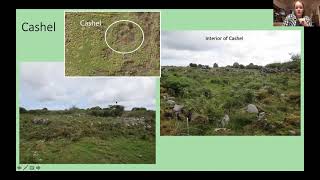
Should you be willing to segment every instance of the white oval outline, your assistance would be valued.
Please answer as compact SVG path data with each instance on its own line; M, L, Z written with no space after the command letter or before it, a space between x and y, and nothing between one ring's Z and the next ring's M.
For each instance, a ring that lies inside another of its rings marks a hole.
M127 54L132 53L138 50L142 45L144 41L144 32L140 25L130 20L120 20L116 21L109 25L105 32L105 41L108 47L115 52L121 54ZM111 26L119 22L130 22L138 26L140 29L142 33L142 41L140 45L135 49L132 51L125 52L119 51L118 51L114 49L108 44L106 34L107 36L107 32Z

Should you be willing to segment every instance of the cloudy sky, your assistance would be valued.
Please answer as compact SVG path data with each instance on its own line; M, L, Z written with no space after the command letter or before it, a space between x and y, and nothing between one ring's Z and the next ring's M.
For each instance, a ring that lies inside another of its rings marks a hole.
M301 33L297 30L276 31L272 30L249 30L245 31L162 31L161 38L161 65L187 66L190 63L203 64L212 66L214 62L221 66L231 65L235 62L246 65L252 62L257 65L264 65L275 62L284 62L290 60L290 56L289 53L300 53L301 49ZM243 40L236 41L234 40L206 40L206 37L217 37L236 36L243 37Z
M21 64L20 83L20 106L30 109L38 109L46 107L50 110L63 109L69 108L73 105L82 108L86 108L95 106L106 107L109 105L113 104L117 101L119 105L124 105L126 110L131 110L132 107L144 107L155 110L155 99L156 83L154 78L102 78L64 78L64 62L26 62Z

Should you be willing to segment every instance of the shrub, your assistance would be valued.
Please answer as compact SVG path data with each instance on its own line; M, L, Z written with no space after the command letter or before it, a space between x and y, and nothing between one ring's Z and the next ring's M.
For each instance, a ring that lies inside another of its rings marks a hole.
M27 111L28 113L33 114L47 114L49 111L41 109L34 109L36 110L31 110Z
M244 101L247 103L252 103L254 100L254 93L250 90L246 90L244 93Z
M280 69L281 67L281 63L270 63L272 64L268 64L264 67L275 69L275 68Z
M286 76L281 76L277 78L275 78L272 80L276 82L274 83L280 84L278 85L288 86L289 78Z
M218 68L218 64L216 63L214 63L213 67L216 68Z
M263 66L255 65L252 63L251 63L245 67L247 68L245 69L261 69L262 67Z
M208 107L207 113L208 119L210 123L213 123L218 121L223 117L224 113L222 109L223 108L220 108L216 106L213 107L209 108Z
M74 105L68 109L65 109L64 112L66 114L70 114L78 112L80 109Z
M147 111L147 109L143 107L134 107L134 109L133 107L131 111Z
M19 107L19 112L22 113L27 113L28 112L25 108L21 107Z
M224 109L228 109L229 110L235 107L241 106L241 102L236 98L228 97L228 99L227 97L223 106Z
M188 65L191 67L197 67L197 64L191 63Z
M95 116L109 117L109 116L113 117L117 116L121 116L123 114L124 110L124 106L118 105L110 105L109 108L97 109L97 108L89 110L88 114Z
M121 116L124 111L124 106L118 105L110 105L109 108L109 112L111 116Z
M230 125L232 128L233 129L237 130L241 129L245 126L251 123L256 119L256 115L254 114L252 114L244 112L236 112L236 113L231 115L230 117L231 121L230 120Z
M291 54L291 58L289 58L293 61L300 61L301 60L301 56L302 55L298 54L291 53L290 56Z
M89 109L91 110L101 110L102 108L98 106L93 107Z
M188 79L183 77L179 78L175 77L170 77L164 82L163 86L168 89L169 89L168 92L169 93L174 96L183 96L183 92L184 88L188 87L189 85L190 84Z
M240 66L238 62L235 62L232 67L235 68L240 68Z

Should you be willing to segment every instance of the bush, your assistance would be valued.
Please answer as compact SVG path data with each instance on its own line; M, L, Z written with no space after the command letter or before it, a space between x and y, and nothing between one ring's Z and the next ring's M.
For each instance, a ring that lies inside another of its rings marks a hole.
M238 112L236 113L231 115L230 117L231 121L230 120L230 125L232 128L233 129L238 130L242 129L245 126L252 123L256 118L256 115L254 114L243 112Z
M226 98L225 102L223 106L224 109L228 109L229 110L235 108L241 107L243 103L242 102L241 98L238 96L234 97L230 97Z
M240 68L240 66L238 62L235 62L232 67L235 68Z
M293 61L301 61L301 56L302 55L298 54L291 53L290 56L291 54L291 58L289 58Z
M66 114L72 114L78 112L80 109L74 105L68 109L65 109L64 112Z
M188 65L191 67L197 67L197 64L191 63Z
M188 79L183 77L178 78L176 77L171 77L165 80L162 86L168 89L168 93L169 93L174 96L178 96L182 97L184 92L184 88L188 87L189 85L190 84Z
M198 64L198 68L207 69L209 69L209 66L207 65Z
M109 117L109 116L113 117L120 116L123 114L124 110L124 106L118 105L110 105L109 108L98 109L96 108L89 110L88 114L95 116Z
M121 116L124 111L124 106L118 105L110 105L109 108L109 110L105 112L108 112L110 116Z
M281 67L281 63L270 63L272 64L267 64L265 67L273 69L280 69Z
M134 107L134 109L133 107L131 111L147 111L147 109L143 107Z
M37 115L43 114L47 114L50 112L48 110L38 109L34 109L36 110L31 110L27 111L28 113L33 114L39 114Z
M218 68L218 64L216 63L214 63L213 67L216 68Z
M262 67L263 66L255 65L252 63L251 63L245 67L247 68L245 69L261 69Z
M244 93L244 101L247 103L252 103L254 100L254 93L252 91L248 90L247 89Z
M90 110L101 110L102 108L98 106L90 108Z
M215 106L209 106L207 110L207 114L209 122L212 123L217 122L223 117L224 113L222 108Z
M28 112L25 108L21 107L19 107L19 112L22 113L27 113Z
M286 76L281 76L277 78L273 78L273 81L278 84L280 85L287 86L288 86L289 78Z

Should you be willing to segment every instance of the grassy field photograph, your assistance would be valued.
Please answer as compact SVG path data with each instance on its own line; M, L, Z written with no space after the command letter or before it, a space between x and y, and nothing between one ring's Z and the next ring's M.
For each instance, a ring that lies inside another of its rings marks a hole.
M65 12L65 75L68 76L160 76L160 12Z
M166 31L162 34L163 40L163 61L160 94L161 110L161 136L281 136L296 136L301 134L300 124L301 102L301 78L300 31ZM262 43L258 46L254 42L258 36ZM191 44L180 43L187 41Z
M155 83L153 79L110 79L64 78L63 73L63 63L35 63L30 62L21 64L20 92L19 127L19 155L20 163L25 164L142 164L155 164Z

